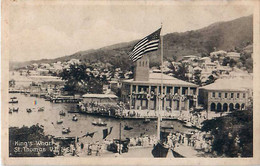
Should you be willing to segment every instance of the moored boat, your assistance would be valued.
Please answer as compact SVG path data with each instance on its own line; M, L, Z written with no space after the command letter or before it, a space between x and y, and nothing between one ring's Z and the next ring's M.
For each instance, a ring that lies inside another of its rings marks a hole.
M92 125L99 126L106 126L107 124L102 121L101 121L100 117L99 120L97 122L95 121L92 122Z
M33 112L32 111L32 109L28 108L25 110L29 113Z
M76 115L73 115L72 121L73 120L74 121L78 121L78 119Z
M132 130L134 128L126 125L124 128L124 130Z
M13 109L9 108L9 114L12 114L12 110Z
M37 110L40 111L44 111L44 107L41 107Z
M65 116L66 112L65 114L65 111L62 110L58 113L60 114L58 115Z
M67 134L71 132L70 128L63 128L62 130L62 134Z
M60 118L57 122L57 124L62 124L63 122L62 118L61 120Z
M184 125L184 126L189 128L193 127L193 124L190 122L186 121Z

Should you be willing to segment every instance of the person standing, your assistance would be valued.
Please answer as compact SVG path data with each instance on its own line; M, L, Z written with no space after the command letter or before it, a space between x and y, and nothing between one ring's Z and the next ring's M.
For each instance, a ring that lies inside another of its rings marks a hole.
M100 153L101 147L99 143L97 146L96 156L100 156Z
M88 155L92 155L92 145L90 143L88 146Z

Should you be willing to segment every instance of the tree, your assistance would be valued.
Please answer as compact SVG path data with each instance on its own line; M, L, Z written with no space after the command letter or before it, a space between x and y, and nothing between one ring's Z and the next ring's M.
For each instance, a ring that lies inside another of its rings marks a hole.
M88 68L92 71L93 71L93 68L91 66L87 66L84 64L71 64L69 69L65 69L60 73L60 77L67 82L65 82L64 90L68 92L70 93L68 94L73 94L77 93L81 94L88 93L102 93L103 91L103 84L107 82L106 78L102 76L98 75L95 75L91 72L89 73L86 72L87 67Z
M44 145L40 145L35 143L36 141L39 142L41 141L45 143L46 142L52 142L52 141L49 137L44 135L44 129L37 125L34 125L30 127L24 126L20 128L16 127L10 127L9 130L9 156L12 157L54 157L54 155L53 151L54 145L52 144L47 145L49 146ZM25 144L20 145L17 145L17 141L19 143L25 142L30 145L26 146ZM39 151L40 153L36 152L38 151L36 150L41 148L45 148L45 151ZM25 150L24 149L24 148L37 149L33 151ZM23 150L19 151L16 149L19 148ZM29 141L30 142L34 143L33 144L29 144Z
M210 75L205 83L207 85L215 82L216 79L215 78L213 75Z
M195 70L194 75L194 83L198 85L202 85L200 84L202 83L200 78L201 76L201 71L199 70Z
M229 65L230 67L234 67L235 66L237 62L233 59L230 59Z
M174 76L177 78L182 80L187 81L188 79L186 75L187 71L187 69L185 65L185 64L182 63L178 68L177 70L173 71Z
M230 63L230 57L225 57L223 60L222 64L223 66L227 66L228 63Z
M253 71L253 59L252 58L248 58L247 60L246 58L245 66L248 71L248 72L252 73Z
M202 131L210 132L213 136L213 141L212 150L216 152L218 156L233 157L239 157L237 156L246 157L253 157L253 112L252 107L246 110L240 111L235 111L226 116L220 117L210 120L203 122Z
M242 62L238 62L237 65L238 68L242 68L243 66Z

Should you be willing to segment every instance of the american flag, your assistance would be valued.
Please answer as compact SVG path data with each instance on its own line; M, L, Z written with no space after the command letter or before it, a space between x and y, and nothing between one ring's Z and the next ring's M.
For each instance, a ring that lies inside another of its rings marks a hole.
M142 58L144 54L150 52L158 50L160 37L161 28L146 37L141 40L136 44L134 46L132 50L131 51L130 55L129 55L131 60L134 62L138 61L137 60Z

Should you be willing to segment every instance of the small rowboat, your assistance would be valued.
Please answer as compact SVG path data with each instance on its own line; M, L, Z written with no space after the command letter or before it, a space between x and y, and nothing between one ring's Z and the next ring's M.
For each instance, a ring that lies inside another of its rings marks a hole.
M32 111L32 109L28 108L25 110L29 113L33 112Z
M63 128L62 130L62 134L67 134L71 132L70 128Z
M134 128L132 127L126 126L125 125L124 130L132 130Z
M76 115L74 115L72 119L74 121L78 121L78 119Z
M184 126L190 128L194 127L193 126L191 122L185 122Z
M64 116L65 116L66 112L65 114L65 110L64 112L63 110L59 112L59 115Z
M37 110L39 111L44 111L44 107L42 107Z
M63 120L61 119L57 121L57 124L62 124L63 122Z
M99 119L98 122L94 121L93 120L92 125L97 126L104 126L108 125L100 120L102 119Z

